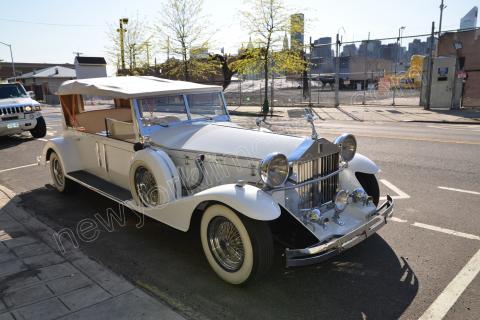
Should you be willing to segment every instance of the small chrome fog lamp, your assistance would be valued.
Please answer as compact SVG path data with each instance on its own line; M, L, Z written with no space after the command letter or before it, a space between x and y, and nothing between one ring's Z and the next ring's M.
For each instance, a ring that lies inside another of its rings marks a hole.
M26 106L25 109L25 111L29 112L32 111L32 107L30 106Z
M347 162L351 161L354 157L356 152L357 147L357 143L355 138L352 134L344 133L335 139L334 144L336 144L340 149L340 154L343 160L343 161Z
M336 195L334 201L335 205L335 209L337 212L341 212L344 211L348 203L348 199L349 197L348 193L344 190L340 190Z

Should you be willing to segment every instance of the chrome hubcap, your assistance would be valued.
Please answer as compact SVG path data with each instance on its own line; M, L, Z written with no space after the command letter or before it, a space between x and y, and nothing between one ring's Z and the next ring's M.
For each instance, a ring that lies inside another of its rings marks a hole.
M155 179L153 175L149 170L144 167L138 167L135 172L135 186L137 194L143 204L150 207L155 206L159 204L159 194L157 186Z
M51 163L52 169L53 177L55 181L54 181L59 187L63 187L64 185L64 176L60 161L56 158L52 160L52 165Z
M233 223L225 217L217 216L211 220L208 226L207 232L209 247L215 259L224 270L231 272L239 271L243 263L245 254L243 243L239 232Z

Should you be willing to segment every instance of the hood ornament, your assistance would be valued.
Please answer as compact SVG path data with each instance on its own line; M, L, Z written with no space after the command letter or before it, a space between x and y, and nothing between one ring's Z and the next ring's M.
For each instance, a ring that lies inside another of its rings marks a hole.
M305 108L304 111L305 111L305 115L304 117L306 120L311 126L312 131L311 136L311 137L313 140L317 140L318 139L318 135L315 127L314 120L318 119L318 117L314 114L312 109L310 108Z
M257 117L255 121L259 131L264 131L271 132L271 130L264 128L262 128L262 123L269 127L271 127L271 123L269 123L262 118L263 117Z

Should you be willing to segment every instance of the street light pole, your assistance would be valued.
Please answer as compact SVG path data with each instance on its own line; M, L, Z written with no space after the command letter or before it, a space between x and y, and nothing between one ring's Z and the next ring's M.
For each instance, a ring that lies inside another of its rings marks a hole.
M11 59L12 69L14 81L16 81L16 73L14 61L13 56L12 50L12 46L13 45L2 42L0 42L0 44L2 44L9 47Z
M399 61L399 56L401 51L400 48L400 43L401 35L402 31L407 27L403 26L401 28L400 26L396 45L396 53L394 71L394 76L395 74L394 81L396 82L397 78L397 69ZM393 95L392 106L395 106L396 85L396 83L394 83L393 91Z
M443 13L443 10L448 6L444 5L444 0L441 0L440 11L439 28L438 35L440 38L442 26Z
M124 42L124 33L128 30L124 29L124 24L128 24L128 18L121 18L123 19L119 19L119 29L116 30L119 32L120 48L120 54L122 71L123 73L125 69L125 61Z

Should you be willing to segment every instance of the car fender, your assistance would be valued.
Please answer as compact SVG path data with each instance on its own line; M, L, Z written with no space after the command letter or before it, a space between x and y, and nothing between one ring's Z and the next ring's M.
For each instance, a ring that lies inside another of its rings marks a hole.
M348 164L348 169L349 169L354 172L361 172L371 174L376 174L380 171L379 168L373 161L366 157L361 154L357 153L354 157Z
M143 207L134 209L150 217L160 221L179 230L188 231L193 213L201 204L210 203L221 203L252 219L264 221L268 221L273 220L279 217L281 213L280 207L271 195L256 187L251 185L239 186L232 184L226 184L206 189L191 196L185 197L161 206L150 208Z
M359 172L371 174L377 174L380 170L378 166L374 162L368 158L362 155L357 153L354 157L348 164L348 165L339 175L339 182L342 189L349 190L353 190L357 188L361 187L361 185L358 181L355 175L356 172Z
M169 203L181 197L181 186L178 172L174 164L168 155L162 150L150 148L145 148L136 152L135 153L131 161L129 177L130 190L137 205L140 206L141 202L135 189L135 183L134 178L136 169L140 166L146 167L154 175L157 185L158 191L160 195L160 203L163 204Z
M71 138L59 137L48 140L43 148L39 163L41 165L46 165L46 162L49 161L49 156L53 150L59 157L64 168L65 172L71 172L83 169L82 167L79 154L75 144L68 140Z

